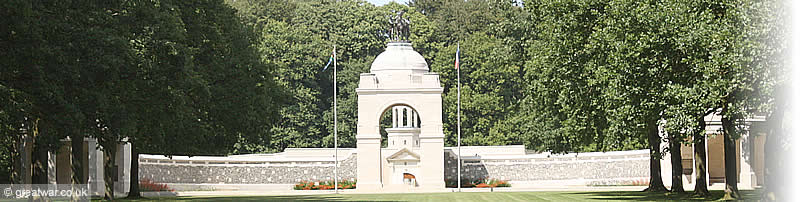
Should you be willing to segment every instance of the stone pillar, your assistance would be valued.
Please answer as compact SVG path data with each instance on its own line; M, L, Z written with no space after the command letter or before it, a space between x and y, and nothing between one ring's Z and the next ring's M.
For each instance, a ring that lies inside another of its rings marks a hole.
M397 109L396 107L392 107L392 127L397 127Z
M32 156L33 144L32 137L26 133L22 138L21 146L22 150L20 154L21 161L20 164L21 172L20 172L22 184L32 184L32 172L31 168L32 164Z
M406 124L405 127L411 127L412 125L412 120L413 114L412 116L413 110L411 108L407 107L405 107Z
M418 116L416 111L412 111L412 122L411 126L415 128L418 128L418 123L417 125L418 120Z
M442 103L440 94L428 94L424 96L426 101L421 103L422 109L418 109L418 113L420 113L426 117L425 123L421 126L419 138L421 154L420 155L420 165L422 175L416 179L421 188L430 190L435 189L445 189L444 176L444 138L442 120Z
M89 172L87 183L89 184L90 194L97 196L102 196L105 194L104 183L103 156L103 152L98 148L98 144L96 139L92 138L87 138L88 150L88 174Z
M57 160L55 153L48 151L47 155L48 157L48 174L47 172L48 183L53 185L57 184L57 171L56 166Z
M357 150L358 154L357 163L357 190L378 190L382 189L381 175L382 159L380 150L381 144L381 138L379 134L360 134L356 136L357 142Z
M659 148L662 151L664 151L660 162L662 182L666 188L671 188L672 184L672 169L671 152L666 148L669 148L669 141L661 141ZM668 140L668 133L664 130L663 126L665 121L661 120L663 121L659 121L658 128L660 138L663 140L665 139ZM684 188L686 188L687 184L684 184Z
M63 144L59 149L56 156L56 180L58 184L70 184L72 177L72 172L71 168L72 164L71 147L70 142L67 137L67 139L60 140Z
M117 154L115 165L117 165L118 172L117 179L118 179L115 183L115 192L120 193L128 193L130 189L130 163L131 155L130 144L126 142L121 142L123 143L118 144L117 150L116 154Z
M418 128L420 127L418 122L420 122L419 119L419 115L416 111L414 114L415 119L413 123L414 123L414 127Z
M705 166L705 180L707 184L707 186L711 186L710 177L709 158L710 155L709 154L708 144L709 140L708 138L710 134L708 134L708 131L712 131L707 129L706 130L706 134L704 137L705 141L703 142L705 143L704 145L706 153L706 159L704 160Z
M445 188L444 179L444 157L443 136L424 136L420 135L420 146L421 152L420 165L422 175L417 178L418 181L421 188L426 189L441 189Z
M738 155L739 153L739 172L738 181L737 185L739 189L753 189L757 184L755 173L751 166L751 162L753 159L753 147L755 138L751 138L750 134L750 130L745 130L740 138L737 142L739 142Z
M358 99L358 120L356 140L357 148L356 170L357 190L364 190L373 191L382 189L381 175L382 171L381 136L379 130L379 120L383 111L387 108L378 108L373 106L367 107L368 103L376 102L379 98L373 95L367 95L359 94Z

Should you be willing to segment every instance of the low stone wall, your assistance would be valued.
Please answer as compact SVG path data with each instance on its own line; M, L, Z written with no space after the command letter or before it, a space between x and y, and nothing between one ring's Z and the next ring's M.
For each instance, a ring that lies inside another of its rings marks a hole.
M552 155L547 153L535 154L472 156L463 156L462 179L493 178L515 182L546 181L570 181L590 185L610 185L623 184L634 179L643 179L649 177L649 157L648 150L637 150L633 151L580 153ZM333 180L334 161L307 158L273 159L260 159L256 157L186 157L169 159L162 156L142 155L140 159L140 178L162 183L181 184L293 184L303 180ZM339 178L351 180L356 178L356 161L357 155L354 151L340 161ZM456 180L457 173L456 156L451 149L445 149L445 180Z
M462 160L462 179L494 178L503 180L518 181L541 181L578 180L583 181L587 184L595 184L594 181L601 181L605 184L615 184L608 181L620 180L620 181L645 178L649 176L649 157L648 150L637 150L633 151L609 152L603 153L599 152L572 154L551 155L546 153L529 155L485 157L475 156L465 156ZM455 153L447 151L445 163L446 168L445 179L456 180L457 172L457 159Z
M140 164L139 175L141 179L149 179L161 183L213 184L293 184L303 180L329 180L333 179L334 166L333 161L239 161L233 160L227 161L181 160L146 158L140 158ZM356 154L352 154L340 162L338 171L340 179L355 180L356 172Z

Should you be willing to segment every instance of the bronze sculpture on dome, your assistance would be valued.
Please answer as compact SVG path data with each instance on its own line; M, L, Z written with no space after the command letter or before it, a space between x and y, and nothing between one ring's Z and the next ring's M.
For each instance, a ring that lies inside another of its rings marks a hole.
M410 34L409 30L410 21L404 17L405 11L396 11L395 15L386 16L389 18L389 27L388 32L390 41L395 42L407 42Z

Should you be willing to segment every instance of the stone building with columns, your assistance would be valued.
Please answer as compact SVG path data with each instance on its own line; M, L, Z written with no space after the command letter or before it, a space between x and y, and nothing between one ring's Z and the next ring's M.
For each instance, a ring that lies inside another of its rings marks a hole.
M110 171L104 170L103 162L104 154L101 147L95 138L86 137L83 142L83 152L82 159L84 171L82 181L89 185L89 194L93 196L103 196L105 193L105 185L104 172L115 172L114 183L115 195L126 195L130 188L130 165L131 155L130 144L122 142L115 149L117 150L116 155L115 170ZM72 169L72 147L70 138L62 139L62 144L57 151L51 151L47 153L47 184L71 184L73 174ZM21 168L21 180L22 184L32 184L32 169L33 141L28 135L24 135L20 147L24 149L21 153L18 167Z
M737 171L737 186L741 189L753 189L764 185L764 147L766 140L768 130L764 116L755 116L746 119L737 126L741 132L741 137L736 140L736 151L735 151ZM704 146L707 154L704 162L707 169L705 175L709 186L717 184L721 185L725 183L725 166L721 116L719 113L712 113L705 117L706 127L706 141ZM695 167L696 160L693 153L695 144L683 144L681 148L682 180L685 188L694 187L695 179L698 173ZM663 177L664 185L671 186L672 181L671 177L672 173L671 166L671 156L667 152L661 162L661 172ZM669 147L668 142L662 142L661 148L663 152ZM662 139L666 139L668 135L661 130Z

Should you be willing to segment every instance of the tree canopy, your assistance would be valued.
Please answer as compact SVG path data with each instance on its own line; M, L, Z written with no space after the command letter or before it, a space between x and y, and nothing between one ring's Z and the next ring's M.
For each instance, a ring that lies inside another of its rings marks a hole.
M785 82L783 14L778 0L679 1L589 0L522 1L480 0L411 0L406 6L394 2L379 7L362 0L275 0L158 0L154 1L124 0L101 2L33 2L13 0L0 5L0 49L0 145L0 179L11 179L11 165L23 135L33 135L37 145L53 151L64 138L94 137L107 146L122 140L131 141L138 152L171 155L213 155L276 152L293 147L333 147L332 96L338 96L339 147L355 147L357 97L355 93L360 73L368 72L372 60L385 49L389 16L402 10L411 22L410 40L427 61L432 71L439 73L443 88L443 116L446 147L456 145L457 117L455 51L460 45L462 145L497 145L522 144L532 150L558 152L608 151L651 148L654 161L660 158L658 130L660 124L679 144L692 144L690 137L702 137L698 120L706 114L719 110L733 123L754 115L766 115L770 121L779 104L778 94ZM332 92L332 71L321 71L336 46L338 65L338 92ZM726 130L726 137L738 138L736 130Z

